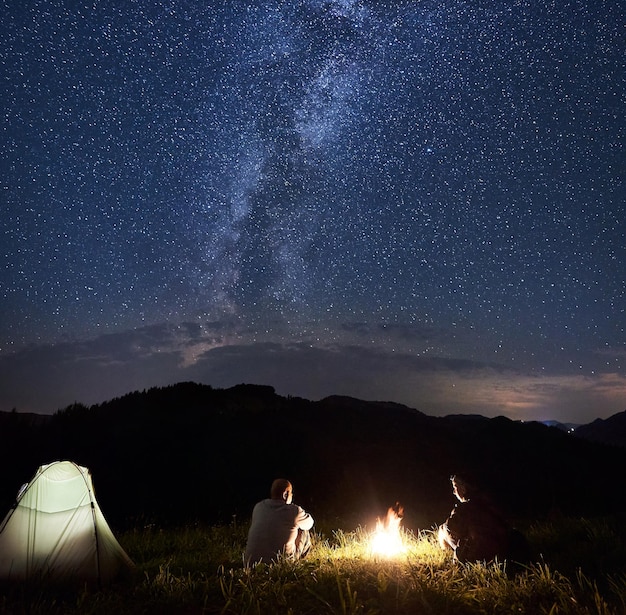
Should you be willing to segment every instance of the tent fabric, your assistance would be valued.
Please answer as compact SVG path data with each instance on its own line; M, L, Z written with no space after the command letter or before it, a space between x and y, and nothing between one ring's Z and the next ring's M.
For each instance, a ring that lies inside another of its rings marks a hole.
M16 503L6 516L0 527L0 579L23 580L35 577L56 581L76 581L108 584L120 573L134 565L113 534L95 498L91 477L89 470L70 461L59 461L40 467L31 481L21 490Z

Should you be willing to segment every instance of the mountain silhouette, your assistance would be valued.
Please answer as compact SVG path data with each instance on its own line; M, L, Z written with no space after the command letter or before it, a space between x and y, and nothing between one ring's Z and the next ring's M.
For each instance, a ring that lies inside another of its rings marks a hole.
M189 382L136 392L91 407L75 404L44 420L6 412L0 423L0 506L8 510L20 485L29 480L38 466L59 459L70 459L91 469L100 504L110 522L119 527L156 522L173 524L193 521L225 523L249 517L254 502L267 496L272 478L283 476L294 482L295 500L311 511L321 525L352 527L370 523L397 501L404 506L406 527L426 528L443 521L454 503L449 477L456 472L471 472L513 517L532 519L556 514L573 515L607 514L623 509L625 496L613 487L626 481L626 448L608 446L535 422L523 423L500 417L453 415L435 418L401 404L365 401L336 395L316 402L277 395L271 386L240 385L225 390Z
M596 419L591 423L577 427L573 433L578 437L592 441L617 446L626 447L626 411L614 415L606 419Z

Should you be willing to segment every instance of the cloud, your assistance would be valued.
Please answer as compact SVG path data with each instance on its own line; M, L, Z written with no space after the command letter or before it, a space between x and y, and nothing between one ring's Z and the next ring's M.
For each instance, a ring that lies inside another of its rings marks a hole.
M100 336L93 340L32 347L13 354L0 357L0 411L15 408L21 411L49 413L75 402L90 404L102 402L138 389L169 384L179 381L184 373L184 364L193 353L202 352L216 344L224 343L229 337L229 329L226 323L206 323L202 325L185 323L181 325L156 325L125 332Z
M606 417L626 409L626 378L618 374L601 374L593 376L555 374L551 375L537 375L514 371L494 372L487 368L476 371L469 379L462 374L454 381L454 387L458 390L459 406L468 411L473 407L475 412L488 416L500 414L519 420L541 420L556 419L564 422L585 423L600 417ZM447 401L452 396L445 396Z
M559 374L536 374L472 360L390 351L378 346L366 347L363 342L371 330L367 325L345 327L359 343L342 342L332 345L257 340L235 320L221 322L185 323L178 325L157 325L128 332L102 336L90 341L35 347L0 358L0 409L49 413L75 402L91 405L137 390L191 380L217 387L229 387L243 382L274 386L278 394L298 396L313 400L332 395L345 395L363 399L403 403L431 415L469 413L487 416L506 415L513 419L530 420L554 419L582 423L609 416L626 409L626 378L617 372L591 376ZM428 333L415 333L415 340Z
M626 378L616 374L606 374L592 377L561 375L533 375L497 365L467 360L436 357L420 357L357 346L315 347L305 344L285 344L267 343L216 348L204 354L190 370L195 379L220 386L230 386L243 381L274 385L278 393L316 399L335 394L352 396L370 400L395 401L418 409L428 414L475 413L487 416L506 415L513 419L532 420L558 419L567 422L588 422L599 416L608 416L626 408Z

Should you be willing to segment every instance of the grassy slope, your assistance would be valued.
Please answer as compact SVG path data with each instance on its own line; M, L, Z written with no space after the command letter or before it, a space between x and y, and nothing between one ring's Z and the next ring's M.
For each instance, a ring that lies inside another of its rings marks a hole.
M527 534L536 551L535 563L514 570L507 564L459 565L437 547L433 532L403 532L408 551L395 559L372 555L368 547L368 533L363 527L351 532L336 531L327 537L317 534L313 551L308 559L298 563L284 562L244 570L241 561L247 526L197 527L163 530L153 527L120 535L120 540L137 565L133 578L101 591L74 590L63 593L38 586L8 587L0 597L0 612L40 614L183 613L328 614L385 613L404 614L427 613L464 615L483 613L592 613L617 614L626 612L626 554L624 525L616 520L564 519L527 528Z

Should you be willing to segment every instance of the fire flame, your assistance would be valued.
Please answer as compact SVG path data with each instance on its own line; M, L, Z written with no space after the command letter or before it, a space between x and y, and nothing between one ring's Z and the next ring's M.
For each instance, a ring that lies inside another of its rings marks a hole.
M405 547L400 529L400 525L403 515L403 509L397 502L395 507L390 507L384 520L377 519L376 529L371 538L371 550L373 554L387 556L387 557L396 555L405 551Z

